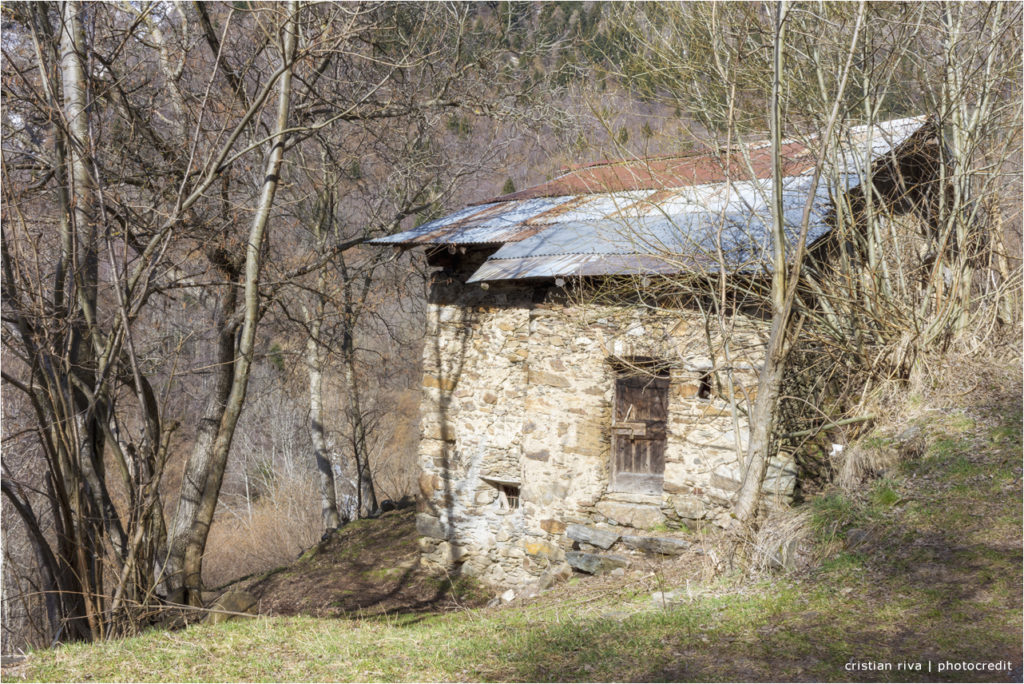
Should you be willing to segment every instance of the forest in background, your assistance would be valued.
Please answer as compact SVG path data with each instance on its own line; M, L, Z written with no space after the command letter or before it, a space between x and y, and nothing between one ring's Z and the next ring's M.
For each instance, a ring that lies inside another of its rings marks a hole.
M860 300L834 314L864 333L856 361L882 381L900 377L916 357L955 346L992 345L1020 322L1020 7L995 5L791 5L786 68L774 70L780 23L776 5L619 6L596 3L347 4L263 3L65 3L5 4L3 18L3 649L131 633L165 601L199 604L203 590L292 559L328 529L414 492L426 267L418 257L359 245L363 240L414 226L464 205L545 180L566 164L727 148L737 140L822 130L831 121L845 125L931 113L949 133L947 147L958 167L927 277L956 305L935 307L935 294L908 296L902 272L859 286Z

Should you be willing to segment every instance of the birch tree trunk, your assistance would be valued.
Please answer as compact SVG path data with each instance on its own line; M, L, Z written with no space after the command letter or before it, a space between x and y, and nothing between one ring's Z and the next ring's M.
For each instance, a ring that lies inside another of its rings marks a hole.
M327 306L327 263L317 269L316 285L312 295L312 307L302 304L303 315L306 325L306 344L304 357L308 379L310 435L313 450L314 466L317 473L320 492L321 516L325 530L336 529L341 523L341 516L338 510L335 477L327 441L323 405L323 373L328 349L322 335ZM323 177L323 190L318 193L317 213L313 230L318 251L323 254L327 249L326 238L331 235L334 216L334 188L336 183L325 153L321 150L320 160Z
M94 338L96 315L98 265L94 203L88 157L88 99L85 68L82 60L87 50L81 14L83 10L80 2L70 1L63 5L60 40L60 64L64 109L68 170L67 177L70 221L64 223L67 233L62 243L70 246L70 267L77 308L72 324L68 366L60 371L65 374L59 391L68 392L67 403L74 410L75 444L70 454L85 482L71 483L69 489L77 510L88 518L97 516L108 531L117 550L124 554L126 539L116 520L116 514L103 486L103 436L97 421L98 404L81 393L75 380L89 387L95 385L97 342ZM87 621L92 636L103 636L98 596L102 594L102 573L98 565L100 553L84 553L85 548L92 548L97 542L94 517L92 524L77 525L74 529L80 538L75 556L75 572L81 585Z
M326 530L337 528L341 522L338 510L334 477L325 435L322 389L322 372L323 356L321 348L321 325L324 309L322 293L325 280L322 275L318 279L315 311L305 311L309 331L306 343L305 358L309 383L310 434L314 452L314 458L320 492L322 521Z

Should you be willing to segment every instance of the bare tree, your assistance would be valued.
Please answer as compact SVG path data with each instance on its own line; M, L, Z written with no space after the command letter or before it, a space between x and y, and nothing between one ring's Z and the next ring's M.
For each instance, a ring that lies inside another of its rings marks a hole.
M787 255L788 232L783 204L782 111L780 99L785 50L785 33L788 11L785 0L777 4L773 50L773 72L771 110L772 172L772 241L771 320L769 337L758 385L758 394L750 415L751 431L741 487L734 502L734 515L743 523L749 522L755 515L763 481L771 455L771 440L788 354L802 325L801 320L793 318L814 199L827 155L820 154L813 170L802 215L794 253ZM834 94L832 107L822 139L827 144L831 140L841 109L853 59L856 53L865 16L865 4L863 0L859 5L846 62Z
M711 4L625 8L620 17L639 49L619 63L618 79L640 93L684 110L682 127L691 142L720 155L727 185L757 178L744 155L743 141L768 129L773 146L772 197L772 266L758 279L745 278L711 249L698 260L718 267L665 281L660 288L710 303L719 314L716 325L727 334L725 312L742 303L770 312L769 342L757 396L746 417L752 427L742 488L734 504L736 518L747 522L753 518L768 457L784 437L773 430L780 405L804 400L780 394L787 357L797 337L818 347L832 368L823 375L857 376L858 392L833 403L854 414L872 381L905 376L917 357L956 344L977 345L976 331L991 331L1014 318L1007 305L1019 292L1020 274L1006 257L1004 227L994 235L985 223L1002 216L1018 191L998 169L1018 168L1020 153L1019 119L1020 87L1011 84L1020 67L1019 12L1008 22L1005 5L888 6L796 3L729 6ZM781 171L778 150L782 136L801 141L814 161L810 190L799 221L785 226L780 213ZM871 159L872 136L853 145L848 138L849 128L907 114L932 116L895 157L850 166L851 155ZM833 233L812 264L805 263L805 239L811 202L819 182L834 190ZM843 420L843 415L818 416L804 436ZM664 259L678 263L679 257L666 250ZM665 141L686 150L687 141ZM844 28L822 33L822 25Z
M302 355L309 382L310 428L320 489L321 510L326 528L336 527L340 519L334 483L334 465L352 474L356 516L366 516L378 511L372 452L380 408L379 393L368 390L368 369L379 368L380 353L370 345L371 330L382 331L373 344L397 335L403 314L394 301L409 297L418 281L407 278L407 259L400 264L376 250L341 253L337 247L388 234L435 213L458 197L459 190L496 169L520 135L517 128L531 127L540 110L550 108L539 96L551 96L544 83L524 82L511 70L502 32L484 20L485 10L474 5L436 5L427 7L389 6L378 8L358 35L389 55L386 63L355 50L335 58L318 72L319 83L334 95L322 96L338 112L360 107L358 116L342 117L333 128L316 131L298 147L307 190L295 213L309 237L310 265L279 300L286 316L298 323L307 339ZM344 405L339 412L342 425L332 426L324 413L323 384L328 367L337 368ZM344 433L343 463L332 464L330 455ZM354 73L362 79L364 90L350 91L334 84L351 83ZM525 59L541 47L522 47L518 58Z
M367 235L436 210L451 190L436 183L444 151L436 133L463 134L462 116L500 122L536 84L517 80L508 53L491 45L499 32L465 5L129 4L90 5L33 3L5 11L3 158L4 382L22 397L4 406L21 422L30 411L32 428L16 437L22 453L4 461L4 506L17 512L34 545L53 639L95 638L132 629L157 592L177 602L201 602L202 562L267 310L292 283L323 293L337 275L352 288L338 310L351 317L339 329L347 359L352 449L368 512L376 507L370 465L357 319L366 301L376 265L342 255ZM298 226L295 208L309 190L297 181L307 150L344 141L356 147L343 169L355 162L383 187L360 209L337 192L328 207L331 216L345 215L344 231L322 233L314 251L303 251L279 225ZM376 139L391 147L388 155L361 160L358 147ZM441 154L432 166L388 165L405 154L411 161ZM446 177L469 177L476 161L443 171ZM314 300L307 319L314 332L321 315ZM323 353L322 334L312 337Z
M219 355L231 378L215 392L216 438L208 442L213 457L226 453L242 402L260 309L258 287L263 245L284 151L297 6L268 8L268 16L280 16L282 65L261 79L249 72L248 93L238 93L241 75L228 65L227 99L219 100L219 54L211 61L192 51L184 25L186 14L162 15L163 6L129 7L34 4L18 8L6 46L5 79L8 113L4 122L5 216L3 242L5 383L23 393L23 408L34 411L38 445L23 457L42 461L44 468L26 470L34 480L14 476L5 458L4 495L31 534L43 577L52 639L98 638L132 628L161 578L166 534L160 484L174 425L163 413L176 378L175 359L153 360L139 353L152 343L140 330L160 317L151 302L172 292L196 292L202 284L183 266L199 238L229 280L221 297ZM261 194L255 204L245 259L236 264L230 256L229 216L211 245L208 208L242 199L243 192L230 196L227 169L242 165L265 144L269 150ZM176 530L187 529L191 535L183 548L173 540L169 567L198 563L221 480L214 458L182 486L184 499L196 505L182 507ZM264 140L259 116L276 87L279 95L273 133ZM182 106L185 117L166 127L157 124ZM210 202L207 195L220 179L222 194ZM228 11L220 41L226 37L234 15ZM202 425L196 445L204 445Z
M127 603L145 603L149 591L155 540L161 535L158 486L167 444L153 387L139 365L132 324L149 293L147 278L159 259L162 236L153 236L135 259L128 259L112 232L106 168L96 163L98 144L91 101L97 92L86 65L93 64L83 25L86 9L72 1L53 13L46 5L27 5L18 17L24 30L18 32L17 57L11 64L16 92L21 96L9 119L4 144L4 195L7 203L3 234L4 332L5 384L22 392L23 407L34 412L37 443L30 453L45 464L32 481L14 478L6 462L2 491L25 525L37 556L51 634L62 639L101 637L122 627ZM31 216L41 194L56 199L56 245L38 227L52 225ZM107 476L108 456L126 500L119 511ZM120 399L135 403L130 412L116 410ZM107 257L102 278L100 254Z
M232 377L212 446L200 453L194 451L186 470L186 476L171 529L168 557L163 570L170 577L181 576L186 594L185 601L201 605L201 574L202 560L236 426L246 395L257 327L261 314L260 283L264 245L280 177L290 119L292 83L298 40L298 3L294 0L283 7L284 14L279 23L280 59L277 82L278 94L276 115L272 132L268 139L263 183L245 247L244 273L241 309L241 327L232 364Z

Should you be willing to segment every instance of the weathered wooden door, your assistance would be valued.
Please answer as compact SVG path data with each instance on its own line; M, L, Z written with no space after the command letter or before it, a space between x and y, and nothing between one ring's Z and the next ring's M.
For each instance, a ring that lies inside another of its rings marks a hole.
M665 457L669 379L665 376L631 375L617 378L616 383L613 429L613 446L612 485L615 490L658 494L662 491Z

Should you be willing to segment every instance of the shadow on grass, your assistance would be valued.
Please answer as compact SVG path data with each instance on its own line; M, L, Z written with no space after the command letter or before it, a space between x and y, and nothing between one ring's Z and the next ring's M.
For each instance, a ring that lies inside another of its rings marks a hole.
M450 611L466 603L477 606L483 599L483 594L467 579L430 576L419 567L417 541L412 510L386 514L377 520L359 521L335 533L292 565L280 569L250 584L247 589L260 601L260 613L270 615L305 615L324 618L365 618L379 616L422 615Z
M499 671L476 673L483 680L546 681L1012 681L1011 672L1019 679L1021 660L1020 549L984 545L964 546L961 541L940 536L920 539L914 561L883 575L874 563L859 573L841 572L786 584L777 600L770 596L734 599L723 610L699 603L662 609L654 608L625 617L605 615L558 625L539 623L521 634L516 648L494 656L504 664ZM949 669L948 663L980 663L1002 664L998 670L972 671ZM859 587L844 593L855 580L849 575L860 574Z
M1019 449L1020 401L1018 397L995 412L1003 421L992 434L1015 436L1016 441L997 450L972 449L970 440L959 442L958 454L976 466L959 472L942 463L934 477L905 479L914 504L882 516L861 515L873 525L868 541L841 553L811 574L762 586L756 593L728 598L723 606L698 602L664 610L652 609L623 617L608 614L559 625L539 623L522 635L516 648L503 654L505 668L493 674L484 671L481 678L543 681L1022 681L1022 554L1019 528L1000 521L1020 519L1021 501L1020 473L1004 467L1007 452Z

